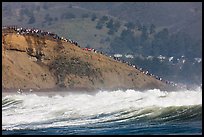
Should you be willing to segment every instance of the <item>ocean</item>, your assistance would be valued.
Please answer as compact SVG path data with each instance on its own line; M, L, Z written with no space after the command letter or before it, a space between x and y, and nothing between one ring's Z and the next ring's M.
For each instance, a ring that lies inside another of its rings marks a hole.
M190 135L195 134L202 135L202 90L199 86L197 89L189 91L190 90L170 91L161 91L157 89L142 91L130 90L100 91L90 94L86 93L66 92L58 94L57 91L53 94L24 93L20 94L16 93L2 95L2 134L5 135L82 135L176 135Z

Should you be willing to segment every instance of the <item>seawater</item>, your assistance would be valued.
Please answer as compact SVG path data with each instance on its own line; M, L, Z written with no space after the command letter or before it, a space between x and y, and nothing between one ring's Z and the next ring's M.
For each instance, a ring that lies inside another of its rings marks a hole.
M2 134L39 135L43 134L48 135L69 135L73 134L86 135L126 135L133 134L137 135L182 134L202 134L202 90L198 87L197 89L189 91L190 90L171 91L173 92L161 91L158 89L144 91L128 90L104 91L99 91L93 94L82 93L66 92L63 94L57 94L50 95L33 93L11 94L7 94L2 97Z

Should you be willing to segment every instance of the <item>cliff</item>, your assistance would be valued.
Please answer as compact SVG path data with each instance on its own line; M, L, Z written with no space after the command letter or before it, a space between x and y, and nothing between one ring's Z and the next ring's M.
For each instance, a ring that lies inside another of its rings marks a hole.
M23 34L25 35L18 34L14 31L8 32L4 30L2 33L2 81L3 89L42 89L65 88L68 90L92 90L105 89L109 90L118 89L149 89L154 88L165 89L167 85L163 82L149 75L144 74L140 71L133 67L115 60L102 54L91 51L86 51L72 43L63 40L55 39L51 38L47 36L40 36L29 34Z

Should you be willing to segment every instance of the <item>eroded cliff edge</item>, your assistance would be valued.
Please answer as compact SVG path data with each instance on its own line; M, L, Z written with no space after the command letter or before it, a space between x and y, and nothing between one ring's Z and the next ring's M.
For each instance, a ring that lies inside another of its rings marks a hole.
M115 60L100 53L90 52L92 51L86 51L72 43L61 40L55 39L50 38L45 36L41 37L34 35L29 34L23 35L18 34L15 32L10 32L2 31L2 81L3 89L44 89L65 88L69 90L93 90L104 89L108 90L121 89L154 89L152 88L166 89L168 85L166 83L154 78L154 77L144 74L140 71L135 68L128 65Z

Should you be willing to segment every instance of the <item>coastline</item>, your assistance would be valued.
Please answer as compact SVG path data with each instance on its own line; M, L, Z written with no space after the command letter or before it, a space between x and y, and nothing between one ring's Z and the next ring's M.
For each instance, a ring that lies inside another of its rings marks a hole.
M100 90L96 90L84 89L86 88L82 89L76 89L60 88L52 88L48 89L20 89L20 92L19 89L2 89L2 96L5 96L11 94L30 94L45 95L51 96L56 95L64 95L74 93L74 94L77 93L84 93L91 94L96 93Z
M97 89L83 88L51 88L35 89L31 88L27 89L2 89L2 96L5 96L11 94L29 94L46 95L51 96L55 95L59 95L74 94L82 93L91 94L95 94L99 92L100 91L111 91L120 90L124 90L124 91L129 89L132 90L137 90L142 91L154 89L155 88L150 88L146 87L146 88L139 89L125 88L114 88L110 89L106 88ZM167 87L163 89L159 89L162 91L168 91L168 92L180 90L179 89L178 87Z

